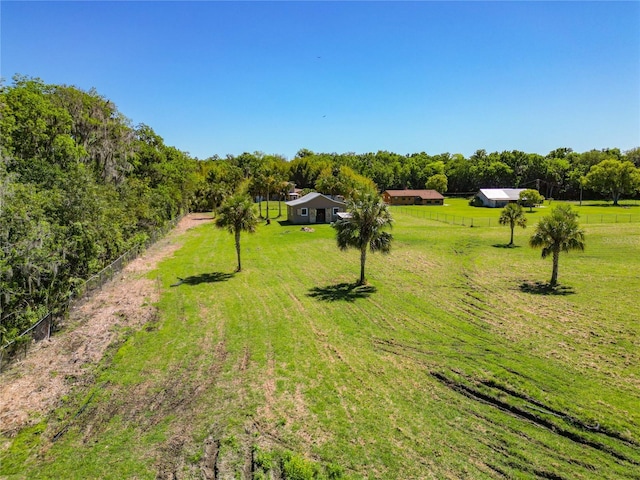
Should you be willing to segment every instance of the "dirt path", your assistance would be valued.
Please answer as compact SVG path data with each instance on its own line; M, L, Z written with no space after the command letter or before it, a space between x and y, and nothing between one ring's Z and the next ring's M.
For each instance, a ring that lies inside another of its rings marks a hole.
M125 267L123 271L96 293L73 308L63 330L49 339L33 345L25 358L14 362L0 376L0 433L7 435L12 435L28 424L33 423L56 407L61 397L69 392L72 387L88 381L87 372L92 371L89 367L98 363L102 358L108 346L118 338L119 332L124 328L137 328L154 318L156 311L154 305L159 296L159 290L154 281L144 276L155 268L159 262L168 257L181 246L179 235L190 228L212 219L202 214L190 214L182 219L174 230Z

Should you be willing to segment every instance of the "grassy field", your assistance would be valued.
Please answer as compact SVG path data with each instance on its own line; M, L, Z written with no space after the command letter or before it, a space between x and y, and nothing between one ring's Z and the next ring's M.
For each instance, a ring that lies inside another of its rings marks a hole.
M137 332L129 332L91 376L92 382L66 399L54 415L16 436L2 453L0 474L7 478L276 478L471 478L640 479L640 274L640 223L586 224L587 250L560 257L559 290L549 293L543 285L551 276L551 263L526 245L533 228L516 230L516 248L504 248L509 238L509 228L473 228L430 220L410 211L395 209L394 248L389 256L370 255L367 267L369 286L354 287L359 272L358 253L338 251L330 225L315 226L312 233L276 221L243 238L243 273L234 274L235 258L232 236L207 224L187 232L184 247L152 274L162 291L158 321ZM476 209L497 216L499 211ZM55 433L65 432L53 443Z
M419 218L466 226L483 227L500 227L498 221L502 209L496 208L473 207L469 205L467 199L459 198L447 198L443 206L421 206L393 207L393 209ZM640 223L640 203L635 200L621 201L619 206L614 206L610 203L605 203L601 201L584 201L581 206L578 202L559 202L546 200L543 205L531 209L525 208L530 223L535 223L538 217L544 215L558 203L569 203L580 213L581 223L586 224L619 223Z

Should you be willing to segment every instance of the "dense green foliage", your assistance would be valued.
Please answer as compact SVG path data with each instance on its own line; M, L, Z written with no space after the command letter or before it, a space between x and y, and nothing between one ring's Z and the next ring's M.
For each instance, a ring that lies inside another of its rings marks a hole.
M592 150L582 153L575 152L568 148L560 148L550 152L545 156L535 153L527 153L519 151L488 152L480 149L468 158L460 154L445 153L432 155L423 152L405 155L382 151L360 154L351 153L339 154L314 153L308 150L300 150L290 164L291 171L290 178L299 188L318 188L317 182L326 168L348 167L356 173L372 180L380 192L389 189L424 189L431 178L431 186L437 181L441 184L443 179L435 175L445 175L447 193L476 193L478 189L496 187L537 188L545 198L568 199L577 199L585 177L593 166L607 160L613 160L631 163L636 172L640 164L640 147L622 153L619 149ZM637 192L637 188L624 191L630 196ZM595 188L589 191L591 195L602 190Z
M135 245L142 244L164 224L190 208L198 184L197 163L183 152L165 145L149 126L133 127L112 103L93 91L85 92L73 87L48 85L38 79L15 77L13 85L0 89L0 133L2 140L0 162L0 345L12 339L46 311L64 308L75 286Z
M435 174L427 179L426 186L427 189L431 189L443 194L448 191L448 180L445 174Z
M619 199L622 194L633 194L640 189L640 170L629 161L622 162L616 159L607 159L592 167L585 178L585 182L586 186L611 197L614 205L617 205Z
M522 205L529 207L529 211L531 212L534 206L542 204L544 200L544 198L537 190L533 189L526 189L521 191L519 195L519 200Z

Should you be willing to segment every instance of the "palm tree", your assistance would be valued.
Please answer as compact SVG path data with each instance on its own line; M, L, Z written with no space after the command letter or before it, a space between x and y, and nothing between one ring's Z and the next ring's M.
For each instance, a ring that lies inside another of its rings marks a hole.
M266 219L270 219L269 206L269 202L272 191L277 185L277 180L273 174L269 174L264 177L263 182L263 186L266 191Z
M559 252L568 252L571 250L584 250L585 244L585 236L584 231L580 229L577 221L578 213L573 211L570 205L562 205L555 208L550 215L542 218L538 224L534 233L529 242L530 246L534 248L542 248L542 259L552 254L553 264L553 268L550 286L554 288L557 284Z
M224 200L218 211L218 215L215 223L217 227L226 229L235 236L235 243L238 263L236 271L240 273L241 269L240 235L243 230L249 233L254 233L258 221L255 215L254 206L252 200L248 194L244 193L240 193L231 196Z
M282 216L281 202L284 198L286 200L287 195L291 191L293 183L285 180L281 180L278 187L278 199L279 197L278 204L278 217Z
M262 211L262 203L264 184L264 176L260 173L256 173L251 179L248 186L248 191L253 198L258 197L259 213L259 218L263 218Z
M337 244L340 249L356 248L360 250L361 271L358 285L366 284L365 271L365 266L367 250L374 252L389 253L392 237L390 233L382 231L387 227L391 227L393 221L387 206L377 194L363 193L348 201L347 205L348 217L340 219L331 225L337 230Z
M512 246L514 242L514 228L517 226L524 228L526 228L527 219L521 206L515 203L508 203L501 213L499 220L500 225L509 225L511 230L511 234L509 246Z

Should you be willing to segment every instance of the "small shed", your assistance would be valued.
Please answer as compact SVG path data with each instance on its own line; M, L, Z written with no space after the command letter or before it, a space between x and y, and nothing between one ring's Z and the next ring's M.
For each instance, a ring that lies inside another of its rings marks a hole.
M435 190L408 190L385 190L382 195L384 202L390 205L444 205L444 196Z
M498 207L503 207L510 203L518 203L520 192L526 189L508 188L500 189L492 188L490 189L482 189L476 194L476 198L481 202L482 206L495 208Z
M286 202L287 208L287 219L290 223L297 224L304 224L327 223L337 220L337 213L345 211L346 204L343 202L317 192L312 192L300 198Z

